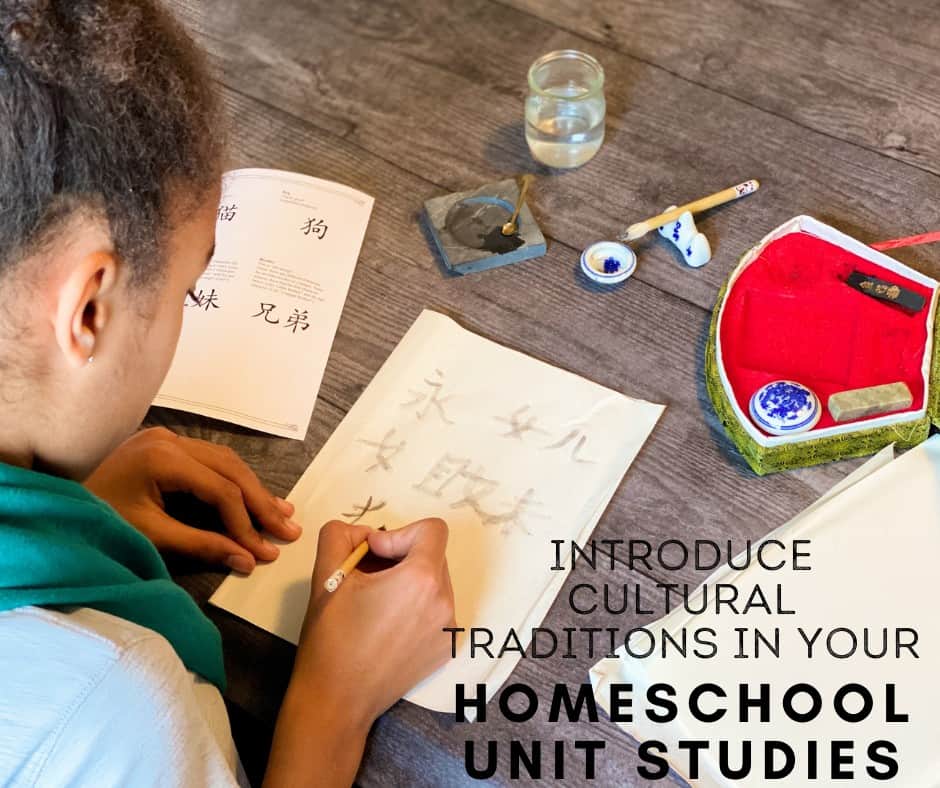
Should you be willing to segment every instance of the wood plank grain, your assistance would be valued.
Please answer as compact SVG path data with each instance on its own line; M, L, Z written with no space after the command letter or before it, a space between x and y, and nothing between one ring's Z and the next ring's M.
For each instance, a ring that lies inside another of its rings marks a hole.
M667 412L629 478L637 487L629 496L618 496L610 523L622 516L635 536L662 536L665 524L693 523L703 536L729 534L729 522L736 538L752 538L765 532L768 518L784 521L846 471L848 464L761 479L746 470L719 428L701 382L704 339L708 314L682 300L639 281L617 290L599 292L576 272L565 250L556 244L543 260L462 278L445 276L420 231L412 207L395 196L420 187L420 180L344 142L307 136L303 147L291 142L302 138L303 124L284 114L277 115L241 95L227 92L227 103L245 131L234 145L234 161L298 169L341 181L376 195L376 207L321 391L326 400L347 411L423 307L442 311L478 333L633 396L669 404Z
M898 0L851 2L824 0L775 0L771 2L745 2L741 0L688 0L655 4L638 0L595 0L588 5L578 0L500 0L499 2L673 73L722 95L732 96L827 135L848 141L931 172L940 173L940 19L931 0Z
M445 276L418 221L424 198L532 167L519 125L525 65L539 52L565 44L589 46L589 39L559 32L555 25L486 0L454 4L417 2L279 3L180 0L175 3L209 48L221 75L232 132L231 166L276 166L343 182L375 195L376 206L307 437L303 443L278 439L171 411L155 410L151 420L238 448L275 492L286 493L424 306L450 314L473 331L628 394L669 404L666 413L602 520L595 538L730 539L735 550L784 521L857 465L851 462L758 479L745 468L716 422L700 381L708 307L737 255L775 224L805 209L873 241L897 221L928 221L936 176L814 131L603 46L599 50L612 78L610 138L598 160L577 173L557 176L540 170L535 206L554 241L545 259L464 278ZM625 222L624 210L659 209L676 195L677 169L688 197L724 184L736 166L742 177L763 177L768 188L744 207L714 212L703 224L720 251L715 262L699 273L680 270L667 249L653 242L644 246L640 274L621 288L601 292L580 277L575 266L579 247ZM552 725L541 717L520 727L496 719L471 728L407 704L398 704L377 725L359 779L366 786L469 785L461 763L465 740L582 736L580 728ZM293 659L293 647L221 611L209 610L224 635L232 701L268 726L276 714ZM565 599L576 582L699 582L702 572L633 572L619 565L600 574L577 567L545 620L551 629L585 625ZM635 775L636 748L610 724L598 724L589 733L608 742L601 776L591 784L643 785ZM514 674L546 698L553 682L583 682L593 658L583 655L575 660L524 661ZM179 577L203 604L222 575L198 572ZM624 627L653 618L600 613L589 624ZM930 254L920 249L908 257L929 270ZM508 772L505 751L500 759L500 785Z
M673 203L697 197L751 176L763 179L764 189L745 201L704 215L700 225L715 249L715 260L700 271L684 268L670 245L653 236L638 244L640 264L636 277L709 309L717 290L741 254L772 228L795 215L806 212L868 241L928 228L935 221L932 203L940 185L936 176L830 137L701 86L582 37L559 32L555 26L487 0L450 4L419 0L406 6L387 0L361 7L287 0L274 15L258 0L242 0L237 15L215 0L210 23L199 19L206 11L190 2L180 4L226 84L325 129L338 117L352 124L347 140L422 177L429 185L399 196L417 213L425 198L531 169L539 173L533 191L534 208L548 236L570 247L572 265L581 248ZM530 159L521 129L526 67L540 53L561 46L583 47L600 58L608 72L608 139L597 158L579 171L561 174L541 169ZM899 252L899 257L933 274L940 269L929 248ZM356 27L357 11L371 25Z
M276 439L171 411L155 410L154 421L236 447L277 492L286 491L424 306L450 313L472 330L633 395L669 403L669 409L598 529L596 538L645 538L657 543L669 538L731 538L738 549L809 502L851 463L760 480L745 470L718 429L699 382L706 312L640 281L614 292L598 293L579 280L557 245L538 265L508 267L478 277L446 278L417 228L412 209L394 195L420 187L421 180L344 142L318 137L303 123L229 90L225 103L243 131L233 142L232 163L286 167L344 181L376 195L376 209L340 327L311 429L304 443ZM293 648L222 611L209 610L223 632L231 680L230 699L265 723L273 722L288 675ZM441 724L435 716L403 705L399 713L423 737L436 736ZM222 576L195 574L182 580L203 602ZM572 613L561 597L546 620L549 627L570 625ZM565 660L539 667L548 682L570 668ZM701 578L690 570L659 578L692 583ZM577 669L585 672L591 660L582 660ZM374 747L383 748L381 729ZM447 740L454 747L462 732Z

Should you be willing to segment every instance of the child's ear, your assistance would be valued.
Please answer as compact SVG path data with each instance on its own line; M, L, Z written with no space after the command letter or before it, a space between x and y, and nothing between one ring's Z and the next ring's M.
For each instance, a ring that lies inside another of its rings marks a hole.
M93 357L111 317L108 295L113 290L118 278L119 260L113 251L97 251L85 255L76 261L59 288L57 305L54 318L56 342L68 363L74 367L81 367L87 364Z

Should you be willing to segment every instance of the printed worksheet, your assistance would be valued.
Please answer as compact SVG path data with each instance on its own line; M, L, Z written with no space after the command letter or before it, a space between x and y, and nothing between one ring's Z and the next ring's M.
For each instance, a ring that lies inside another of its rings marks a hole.
M241 169L224 175L218 217L215 255L184 308L184 325L173 363L154 404L217 418L280 436L304 439L373 206L372 197L345 186L294 173L260 169Z
M440 516L450 524L447 557L455 592L456 619L462 627L487 627L495 631L497 643L513 627L527 646L532 628L541 624L568 573L554 570L553 538L585 544L622 479L662 413L664 407L631 398L477 336L441 314L425 310L416 321L289 495L306 530L297 542L283 546L277 562L258 566L250 577L230 575L211 598L212 603L296 644L307 606L319 526L332 518L393 529L425 517ZM491 698L520 658L515 652L494 660L470 658L469 643L462 641L457 656L406 696L413 702L442 712L455 709L455 685L484 683Z

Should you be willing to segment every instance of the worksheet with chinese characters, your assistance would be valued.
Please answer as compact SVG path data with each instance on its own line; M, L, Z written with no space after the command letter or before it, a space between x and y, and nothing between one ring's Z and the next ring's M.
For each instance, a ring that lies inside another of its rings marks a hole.
M217 418L280 436L304 439L373 205L372 197L342 185L298 174L264 169L242 169L227 173L223 178L214 257L185 305L183 329L174 361L154 404Z
M455 593L457 622L463 627L488 627L495 632L494 644L502 643L512 627L525 645L548 611L568 573L566 568L555 570L555 539L585 544L625 474L662 413L662 406L635 400L477 336L439 313L425 311L404 337L290 494L305 534L295 543L283 547L278 561L258 567L250 577L229 576L210 601L296 644L308 601L319 526L332 518L393 529L430 515L443 517L451 527L447 555ZM454 658L406 697L438 712L454 710L456 684L485 683L491 698L520 658L515 652L496 660L471 659L466 637Z

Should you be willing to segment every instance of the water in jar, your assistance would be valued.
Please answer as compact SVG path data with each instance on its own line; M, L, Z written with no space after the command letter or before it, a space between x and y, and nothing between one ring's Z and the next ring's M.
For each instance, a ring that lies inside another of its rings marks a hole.
M574 168L586 163L596 154L604 139L605 101L603 91L603 72L597 62L581 53L563 52L549 55L534 64L530 73L530 89L525 108L526 140L535 159L549 166L557 168ZM586 64L581 58L589 59ZM555 60L545 60L554 56Z
M565 104L532 97L527 101L526 124L526 138L533 156L546 165L558 168L572 168L580 166L590 160L596 154L604 139L604 99L590 99L578 104Z

